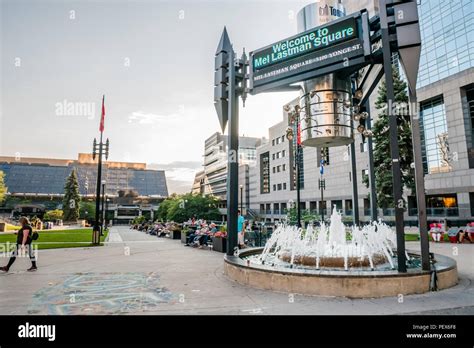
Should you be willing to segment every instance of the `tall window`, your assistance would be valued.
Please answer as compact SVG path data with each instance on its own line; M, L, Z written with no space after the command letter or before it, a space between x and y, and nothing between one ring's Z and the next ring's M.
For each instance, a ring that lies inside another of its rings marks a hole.
M422 143L422 153L424 170L425 174L429 174L447 172L451 171L448 135L446 116L443 97L439 96L430 100L420 103L420 120L422 131L421 137Z
M430 216L459 216L458 205L457 194L447 194L443 195L426 195L426 202L427 214Z
M474 85L470 85L461 89L463 109L465 128L466 139L467 143L468 156L469 168L474 168Z
M369 173L368 169L363 169L362 172L362 177L363 181L365 179L367 179L368 181ZM368 182L365 184L367 188L369 187L369 183Z
M270 193L270 159L269 152L266 152L260 155L260 175L261 181L260 185L262 194L266 193Z

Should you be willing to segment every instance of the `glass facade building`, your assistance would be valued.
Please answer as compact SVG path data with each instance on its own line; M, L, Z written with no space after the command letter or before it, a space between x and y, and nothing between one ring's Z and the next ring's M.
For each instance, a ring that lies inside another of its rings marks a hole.
M474 1L470 0L421 0L418 9L419 14L422 43L422 47L417 87L419 88L438 81L449 76L474 66L474 41L473 37L474 27Z
M421 103L420 108L420 125L423 131L421 135L422 141L422 151L424 170L425 174L431 174L445 172L449 172L451 168L449 162L449 150L448 133L445 109L444 102L442 97L438 97Z
M81 195L92 195L96 193L97 167L92 165L85 165L77 164L65 166L57 166L45 164L35 164L8 162L0 162L0 171L5 172L5 183L8 189L11 194L21 194L60 195L64 193L64 186L66 181L72 170L76 171L78 178L79 190ZM108 168L104 164L102 176L106 181L106 193L109 195L116 195L119 190L127 189L136 191L141 196L152 196L167 197L168 193L165 172L158 170L139 170L128 168Z

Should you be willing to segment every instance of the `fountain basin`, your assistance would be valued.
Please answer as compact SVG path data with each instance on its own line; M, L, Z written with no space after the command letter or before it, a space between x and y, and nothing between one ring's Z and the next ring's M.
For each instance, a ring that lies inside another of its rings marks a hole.
M344 257L321 257L319 262L319 266L332 268L333 267L340 268L344 268L345 261ZM305 255L296 255L293 260L294 264L298 265L313 266L315 267L317 263L315 256ZM348 267L369 267L370 265L369 259L366 257L348 257L347 261ZM285 251L278 257L282 260L288 263L292 262L291 261L292 255L290 251ZM373 260L373 264L376 265L384 263L386 262L384 255L379 255L375 254Z
M332 270L325 269L289 268L267 265L254 264L244 258L262 253L263 248L254 248L241 251L238 256L224 256L224 273L231 279L241 284L257 288L282 292L308 295L331 296L354 298L372 298L425 293L430 291L431 273L417 268L410 268L407 273L400 273L395 270ZM450 288L458 283L458 278L456 260L435 253L435 265L438 281L438 290ZM409 252L410 256L420 258L420 254Z

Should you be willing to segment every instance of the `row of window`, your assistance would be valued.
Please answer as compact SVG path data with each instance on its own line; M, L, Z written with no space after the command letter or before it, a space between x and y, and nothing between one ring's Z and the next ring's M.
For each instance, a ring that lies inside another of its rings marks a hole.
M273 191L277 191L286 190L287 188L287 184L285 183L281 183L277 184L273 184Z
M272 146L274 146L284 142L285 140L285 136L280 136L272 140Z
M444 195L426 195L426 202L427 215L431 217L439 217L460 216L460 211L464 208L459 208L457 194L446 194ZM323 209L325 214L330 214L329 207L332 211L334 205L339 212L341 212L346 215L352 214L353 206L352 198L344 200L316 201L309 201L309 206L304 201L299 203L302 210L308 209L311 213L321 214ZM264 204L260 204L260 213L265 214L275 214L279 215L287 213L287 203L268 203ZM417 216L417 202L415 196L408 196L408 207L407 212L409 216ZM368 198L363 198L363 216L369 216L371 212L370 201ZM474 192L470 192L469 197L470 207L468 207L468 214L474 215ZM394 216L394 208L383 209L383 216Z
M286 171L286 164L281 165L275 166L272 169L272 170L274 174L277 173Z
M272 160L283 158L286 156L286 150L283 150L272 154Z

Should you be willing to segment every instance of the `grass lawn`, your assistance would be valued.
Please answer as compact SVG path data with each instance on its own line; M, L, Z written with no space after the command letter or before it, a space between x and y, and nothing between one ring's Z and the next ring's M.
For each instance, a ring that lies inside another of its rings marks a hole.
M39 231L39 238L32 243L40 249L69 248L78 247L85 247L94 246L91 244L92 238L92 229L72 229L68 230L49 230ZM17 235L11 234L2 234L0 237L0 244L4 244L8 242L15 243ZM104 236L101 237L101 247L109 231L105 231Z
M419 241L419 235L417 234L405 234L405 241ZM449 238L447 233L446 232L443 236L443 241L445 242L449 242ZM429 235L429 241L433 241L431 237L431 235Z
M419 234L405 234L405 241L419 241ZM447 234L445 233L443 237L444 238L443 241L445 242L449 242L449 238ZM345 239L350 240L350 236L348 233ZM429 235L429 241L432 241L431 235Z

